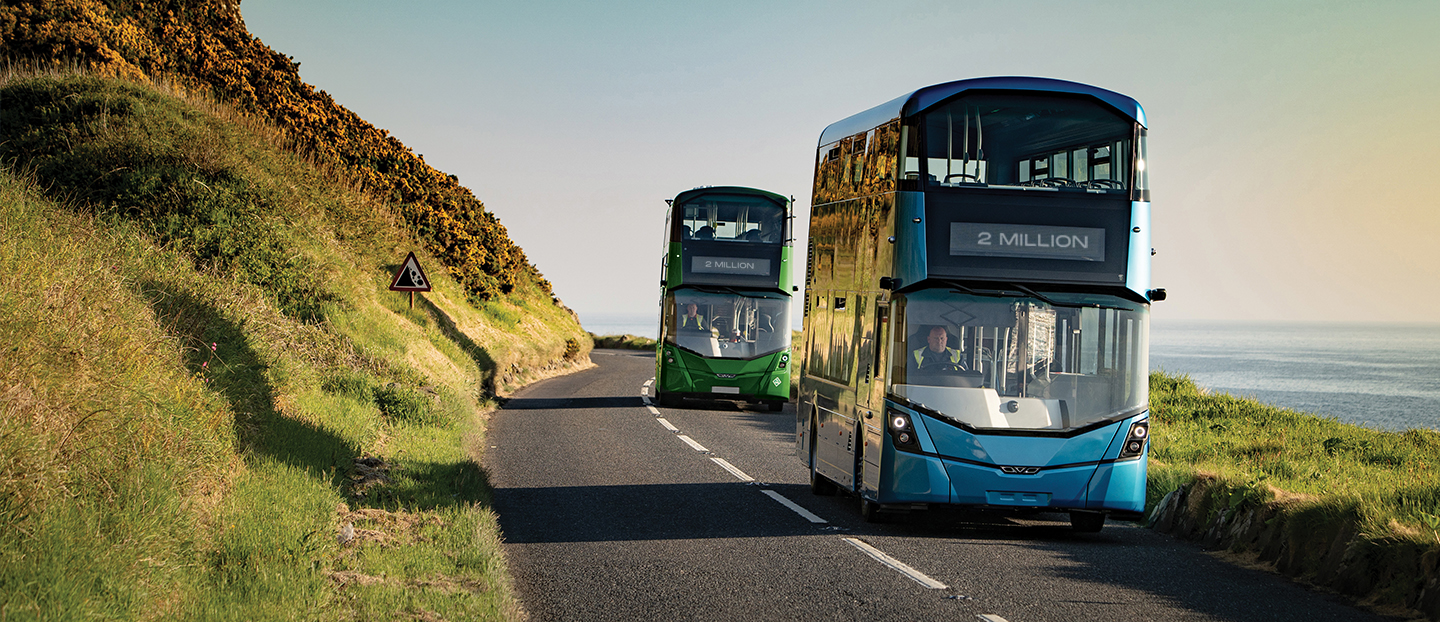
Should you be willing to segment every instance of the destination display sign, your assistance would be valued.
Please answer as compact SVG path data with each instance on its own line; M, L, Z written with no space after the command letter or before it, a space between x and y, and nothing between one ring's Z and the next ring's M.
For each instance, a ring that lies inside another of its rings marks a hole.
M955 256L1012 257L1105 262L1105 229L1055 226L951 222L949 254Z
M739 275L767 276L771 274L771 259L755 258L738 258L694 256L692 260L691 272L696 273L728 274Z

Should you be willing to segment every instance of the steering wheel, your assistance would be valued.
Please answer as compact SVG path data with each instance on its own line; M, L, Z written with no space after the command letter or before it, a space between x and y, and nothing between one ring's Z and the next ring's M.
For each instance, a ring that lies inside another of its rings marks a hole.
M1088 188L1109 189L1124 189L1124 185L1119 181L1107 179L1096 179L1080 184L1083 186Z
M969 174L960 173L958 174L949 174L944 177L944 183L950 183L952 178L958 178L962 180L969 180L974 183L980 183L980 180L978 176Z
M958 363L938 362L931 361L926 364L922 365L918 368L920 371L931 372L945 372L954 373L968 371Z

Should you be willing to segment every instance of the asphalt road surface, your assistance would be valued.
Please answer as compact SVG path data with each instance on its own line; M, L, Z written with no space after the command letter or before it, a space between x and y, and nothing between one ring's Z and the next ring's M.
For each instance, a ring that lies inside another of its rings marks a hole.
M533 620L978 620L1021 622L1094 620L1339 621L1386 619L1268 573L1238 568L1188 544L1128 523L1112 521L1098 534L1073 534L1064 514L1022 520L940 512L904 516L881 526L862 522L854 496L816 497L809 492L807 468L795 458L793 405L778 414L722 403L657 409L646 396L654 370L653 353L597 350L592 356L598 368L540 382L520 392L495 415L489 427L485 464L491 478L511 571L524 605Z

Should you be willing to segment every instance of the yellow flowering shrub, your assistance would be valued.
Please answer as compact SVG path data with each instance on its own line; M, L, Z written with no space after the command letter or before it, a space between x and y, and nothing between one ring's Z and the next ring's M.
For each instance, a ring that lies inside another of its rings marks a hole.
M167 0L131 3L121 0L15 0L0 7L0 48L7 59L19 62L73 62L100 74L167 79L189 89L207 90L240 111L262 117L285 131L298 147L322 163L347 171L369 192L399 205L407 222L460 282L477 298L488 299L531 282L548 294L552 289L483 204L454 177L434 169L387 131L377 128L300 79L297 63L247 33L237 3L225 0Z

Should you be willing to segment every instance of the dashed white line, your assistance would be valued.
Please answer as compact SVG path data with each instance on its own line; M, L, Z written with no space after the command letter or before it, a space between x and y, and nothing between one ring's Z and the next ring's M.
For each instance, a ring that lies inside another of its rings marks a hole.
M751 482L755 481L754 479L724 459L716 457L711 457L711 460L736 477L743 482Z
M678 438L694 449L699 452L709 452L709 450L692 439L684 435L679 435Z
M655 379L652 378L648 380L641 386L647 387L651 386Z
M1000 616L993 614L978 614L977 617L979 619L988 622L1008 622L1007 620Z
M935 580L866 543L858 539L850 537L841 538L868 555L929 589L947 589L946 585Z
M825 519L821 518L786 498L778 492L771 490L760 491L789 509L793 511L812 523L820 524L829 523Z
M654 404L648 396L642 395L642 402L648 407Z
M675 433L679 433L679 429L663 418L657 418L656 421L657 421L668 430Z
M654 415L658 417L661 413L653 406L647 404L646 408Z

